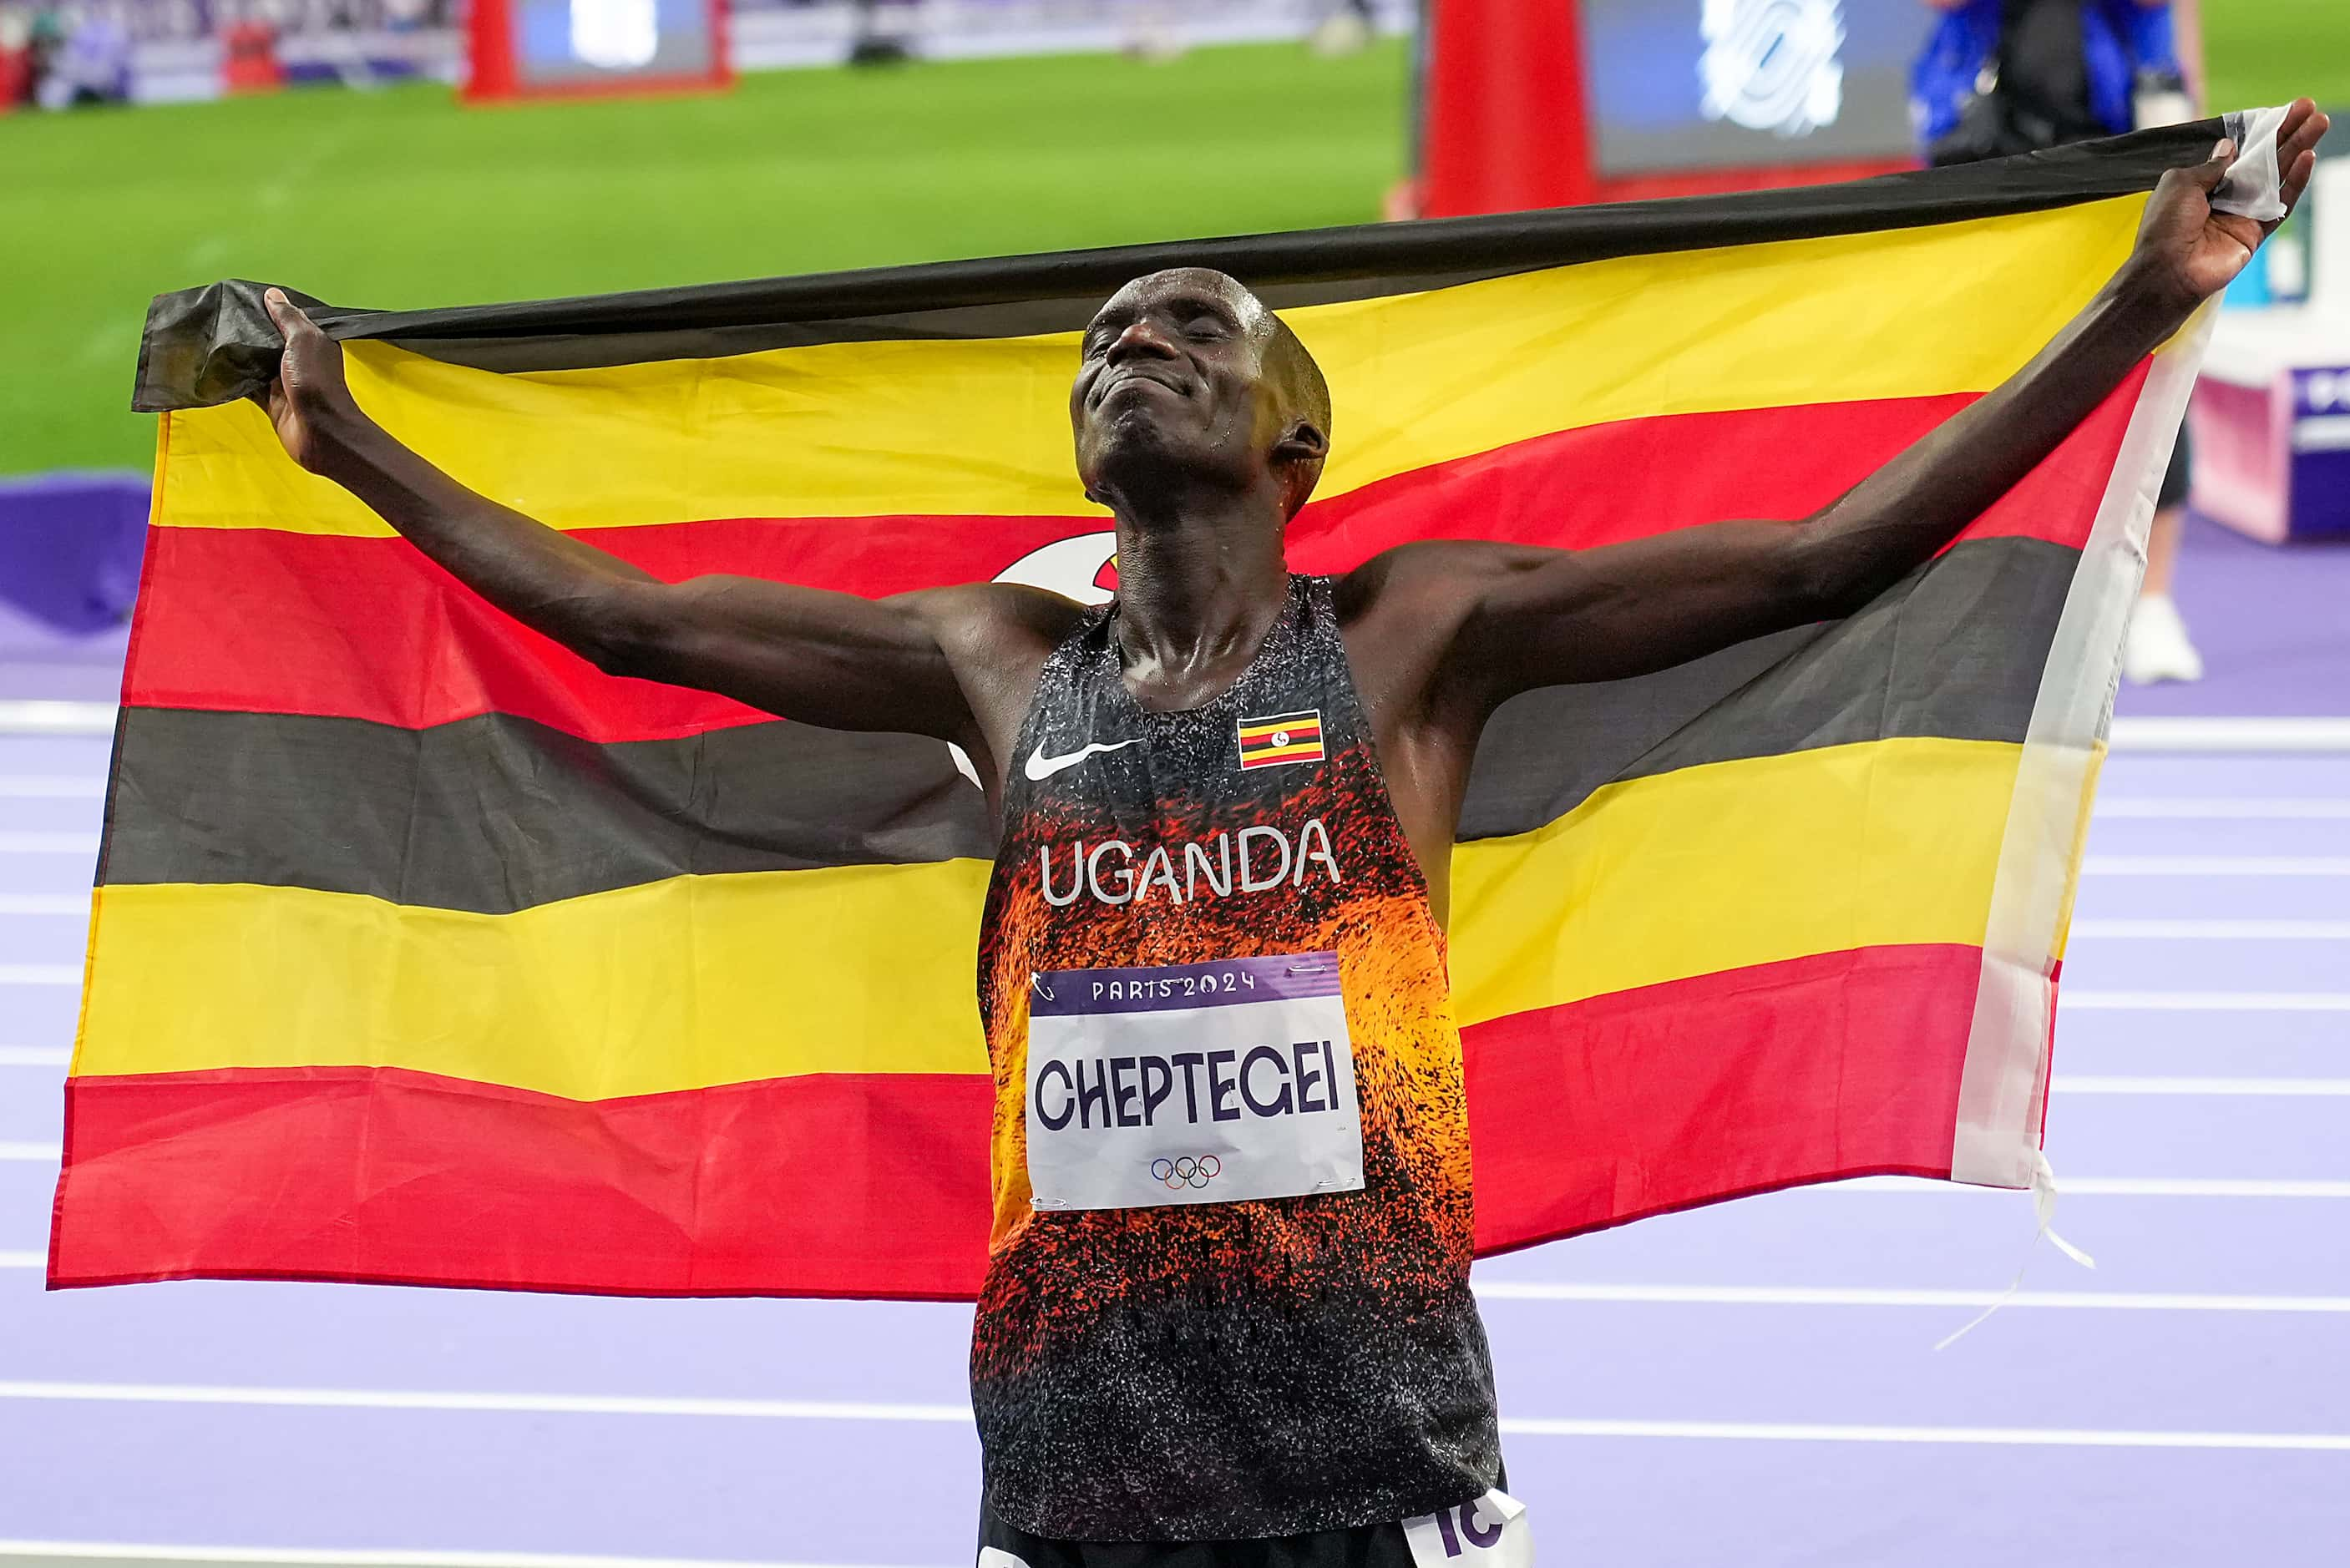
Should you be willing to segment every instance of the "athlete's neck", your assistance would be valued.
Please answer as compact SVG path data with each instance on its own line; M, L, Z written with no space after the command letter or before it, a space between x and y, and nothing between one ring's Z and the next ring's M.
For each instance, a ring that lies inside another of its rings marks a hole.
M1118 633L1127 685L1145 708L1167 710L1192 707L1213 698L1238 678L1286 603L1289 581L1280 517L1259 497L1232 497L1235 504L1194 510L1179 522L1118 516Z

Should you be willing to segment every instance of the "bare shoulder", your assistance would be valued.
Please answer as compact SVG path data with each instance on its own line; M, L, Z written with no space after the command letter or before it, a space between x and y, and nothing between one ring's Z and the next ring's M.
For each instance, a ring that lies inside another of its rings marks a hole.
M1411 542L1382 552L1339 579L1335 591L1338 614L1350 643L1435 656L1452 644L1482 604L1511 578L1562 554L1557 551L1488 541L1440 539Z
M1342 621L1419 619L1431 614L1456 622L1497 582L1560 555L1559 551L1483 540L1434 539L1407 543L1382 552L1338 579L1337 604Z
M1435 717L1437 709L1451 707L1446 687L1450 657L1469 623L1495 584L1517 569L1525 548L1471 539L1415 541L1383 552L1337 580L1335 604L1358 686L1371 708L1392 722L1414 722L1410 716Z
M973 738L993 758L1004 755L1030 706L1045 660L1087 618L1087 607L1048 590L1018 584L978 583L941 587L901 596L900 600L927 627L962 691L978 732Z
M918 615L950 657L1016 658L1030 652L1040 661L1084 620L1087 607L1061 595L1026 585L988 582L949 586L899 596L898 601Z

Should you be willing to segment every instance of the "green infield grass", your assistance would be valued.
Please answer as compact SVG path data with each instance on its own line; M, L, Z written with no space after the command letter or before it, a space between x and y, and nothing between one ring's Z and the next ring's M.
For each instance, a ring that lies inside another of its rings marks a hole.
M2241 109L2283 103L2297 96L2311 97L2343 119L2350 108L2350 0L2201 0L2209 101L2213 109ZM2350 123L2333 133L2337 140L2350 133Z
M750 75L728 96L463 109L446 88L317 89L211 104L0 118L0 248L9 288L0 313L0 472L147 463L151 422L125 411L140 324L151 294L233 275L285 283L340 303L394 307L546 296L941 258L1331 224L1371 218L1405 162L1406 53L1395 41L1334 61L1289 44L1199 50L1169 65L1094 56ZM2350 0L2206 0L2212 102L2234 107L2275 101L2297 90L2350 107Z
M0 251L10 257L0 319L0 472L151 462L153 421L126 411L140 324L152 294L232 275L284 283L341 304L397 307L541 297L866 265L1368 221L1403 169L1408 82L1404 47L1391 40L1357 56L1326 60L1295 45L1203 49L1165 65L1100 55L748 75L726 96L463 109L445 88L321 88L214 103L0 118Z

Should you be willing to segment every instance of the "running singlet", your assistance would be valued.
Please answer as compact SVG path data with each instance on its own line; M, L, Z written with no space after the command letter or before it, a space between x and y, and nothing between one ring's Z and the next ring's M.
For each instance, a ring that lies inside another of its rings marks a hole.
M995 1080L991 1258L976 1315L972 1376L991 1510L1021 1531L1071 1540L1211 1540L1300 1533L1425 1515L1482 1495L1498 1480L1499 1451L1489 1352L1467 1283L1472 1241L1467 1117L1441 932L1382 780L1340 640L1328 578L1301 578L1251 664L1230 691L1193 711L1146 712L1123 684L1113 607L1097 612L1049 658L1008 769L1003 835L983 920L978 985Z

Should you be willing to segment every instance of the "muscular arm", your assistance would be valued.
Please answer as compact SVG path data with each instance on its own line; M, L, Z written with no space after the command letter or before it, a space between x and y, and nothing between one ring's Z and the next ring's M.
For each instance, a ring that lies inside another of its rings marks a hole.
M2154 349L2240 270L2267 233L2260 223L2212 211L2209 201L2233 154L2226 147L2206 165L2167 174L2151 201L2133 255L2090 305L2030 364L1814 516L1801 520L1723 522L1582 552L1451 541L1404 547L1365 566L1356 599L1379 602L1404 625L1438 628L1446 644L1401 683L1420 686L1422 710L1447 711L1473 724L1508 696L1537 686L1618 678L1667 667L1770 631L1849 613L1928 560L2036 466ZM2295 106L2279 137L2287 202L2304 187L2326 120L2304 101Z
M904 731L956 742L982 754L994 749L978 713L1004 708L1003 692L967 691L957 669L1017 670L1021 643L1048 648L1069 606L1040 591L986 584L874 599L746 577L706 576L671 584L470 490L395 440L361 411L344 381L339 348L274 289L266 301L287 345L266 405L283 442L298 463L343 485L434 561L495 607L611 672L710 690L795 720L842 729Z
M1488 546L1471 569L1485 577L1461 651L1509 691L1544 684L1624 677L1669 666L1782 628L1850 614L1928 559L2029 472L2180 322L2171 312L2110 286L2022 372L1920 440L1814 516L1797 521L1724 521L1583 552Z

